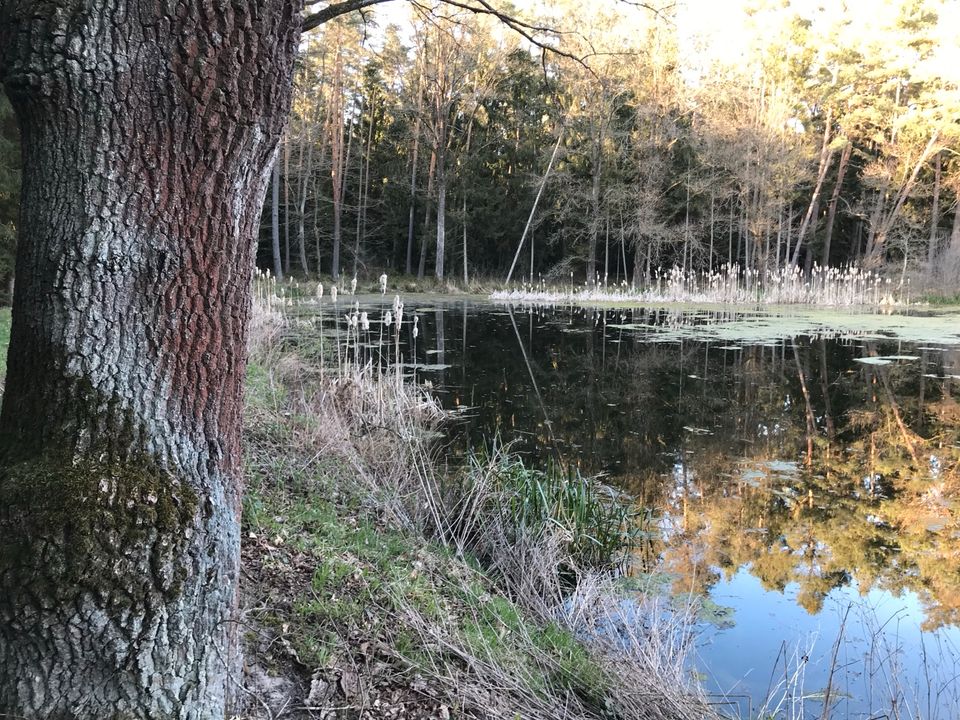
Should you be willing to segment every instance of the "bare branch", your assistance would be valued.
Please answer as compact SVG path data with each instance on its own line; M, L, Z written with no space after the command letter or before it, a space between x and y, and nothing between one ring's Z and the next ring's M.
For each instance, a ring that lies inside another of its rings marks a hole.
M303 23L303 32L309 31L339 16L362 10L391 0L342 0L338 2L332 3L319 11L305 15ZM307 5L319 4L320 0L308 0Z
M557 36L568 34L555 28L531 23L497 9L489 0L442 0L442 4L479 15L488 15L498 20L535 46L569 59L586 66L582 59L549 43L540 36L544 35ZM345 14L362 10L392 0L341 0L328 5L323 9L305 16L303 30L308 31L317 27L328 21ZM431 13L431 9L416 0L407 0L423 12ZM321 0L307 0L308 5L318 4Z

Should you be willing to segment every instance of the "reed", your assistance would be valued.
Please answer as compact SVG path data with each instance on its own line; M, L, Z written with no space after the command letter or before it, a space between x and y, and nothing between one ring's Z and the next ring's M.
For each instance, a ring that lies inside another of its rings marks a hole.
M758 271L734 265L724 266L713 272L693 272L675 268L655 273L648 285L638 288L624 281L610 285L598 277L594 283L574 284L572 278L568 284L551 284L542 278L536 284L523 283L518 287L503 289L491 294L492 299L518 302L561 303L603 302L645 304L670 303L697 303L747 305L783 305L798 304L837 307L902 305L910 302L910 286L897 287L889 278L852 266L841 268L814 266L808 275L796 266L767 271Z

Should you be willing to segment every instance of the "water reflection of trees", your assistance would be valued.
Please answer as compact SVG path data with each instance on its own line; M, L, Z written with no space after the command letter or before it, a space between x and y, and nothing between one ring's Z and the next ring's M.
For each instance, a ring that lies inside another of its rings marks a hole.
M746 355L756 392L743 394L752 400L753 408L731 406L729 413L758 417L755 442L743 444L739 453L728 453L727 439L716 435L688 439L687 453L681 454L660 507L666 531L660 549L680 588L706 589L722 573L729 577L744 566L769 589L783 590L790 582L799 584L798 601L810 612L818 612L828 592L855 580L862 594L876 587L895 593L912 589L926 608L926 627L960 623L960 525L956 501L960 490L960 422L954 380L949 375L956 359L926 350L919 361L877 366L851 362L852 349L800 339L784 356ZM867 343L862 353L879 356L881 349Z
M892 341L855 343L805 338L737 348L690 340L662 342L611 325L639 321L620 312L566 311L515 313L514 320L490 314L471 315L468 334L465 315L447 313L448 357L460 353L461 383L449 392L452 403L474 406L463 442L476 445L498 432L520 450L545 459L554 449L588 473L604 472L653 510L653 521L662 531L638 552L641 567L663 559L676 578L676 589L703 591L746 566L769 590L799 584L798 602L815 613L830 590L855 580L862 593L874 588L916 591L927 609L927 627L960 622L960 522L957 501L960 485L960 417L956 378L960 357L956 352L927 349L906 350ZM915 353L919 359L884 365L861 364L854 358ZM659 321L656 315L639 318L645 324Z

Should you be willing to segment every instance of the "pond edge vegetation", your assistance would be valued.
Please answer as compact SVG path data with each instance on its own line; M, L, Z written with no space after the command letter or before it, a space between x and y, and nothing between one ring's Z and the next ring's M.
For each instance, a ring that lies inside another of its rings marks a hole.
M242 633L247 657L245 677L239 680L248 718L284 717L655 718L714 718L685 662L695 608L661 608L656 600L638 601L625 610L617 570L632 543L629 506L599 482L555 469L532 471L499 446L473 455L463 469L443 466L437 432L448 418L428 392L374 361L357 340L371 320L345 304L347 336L312 360L301 347L296 355L283 343L284 316L270 302L256 301L251 331L246 430L248 485L244 505ZM389 330L404 313L398 298L391 312ZM377 327L378 350L389 356L389 342Z

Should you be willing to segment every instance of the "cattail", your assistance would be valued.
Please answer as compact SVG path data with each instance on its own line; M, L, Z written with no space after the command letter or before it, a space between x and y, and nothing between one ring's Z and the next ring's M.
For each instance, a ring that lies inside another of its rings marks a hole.
M351 285L350 295L355 295L356 291L357 283L357 278L356 276L352 278Z
M335 284L331 286L331 299L333 303L337 303L337 298L338 292L337 287Z
M403 304L399 297L399 295L395 295L393 306L393 311L394 315L398 328L402 324L403 310Z
M384 316L383 323L388 329L392 324L393 319L391 311L387 310Z
M383 295L386 293L388 277L386 273L380 274L379 281L381 294Z
M324 291L324 287L322 283L318 283L316 290L316 296L318 300L321 300L323 296Z
M414 340L418 337L419 333L418 325L419 317L414 315L414 320L412 332Z
M370 325L367 312L362 312L360 315L360 323L361 329L365 331L369 331Z

